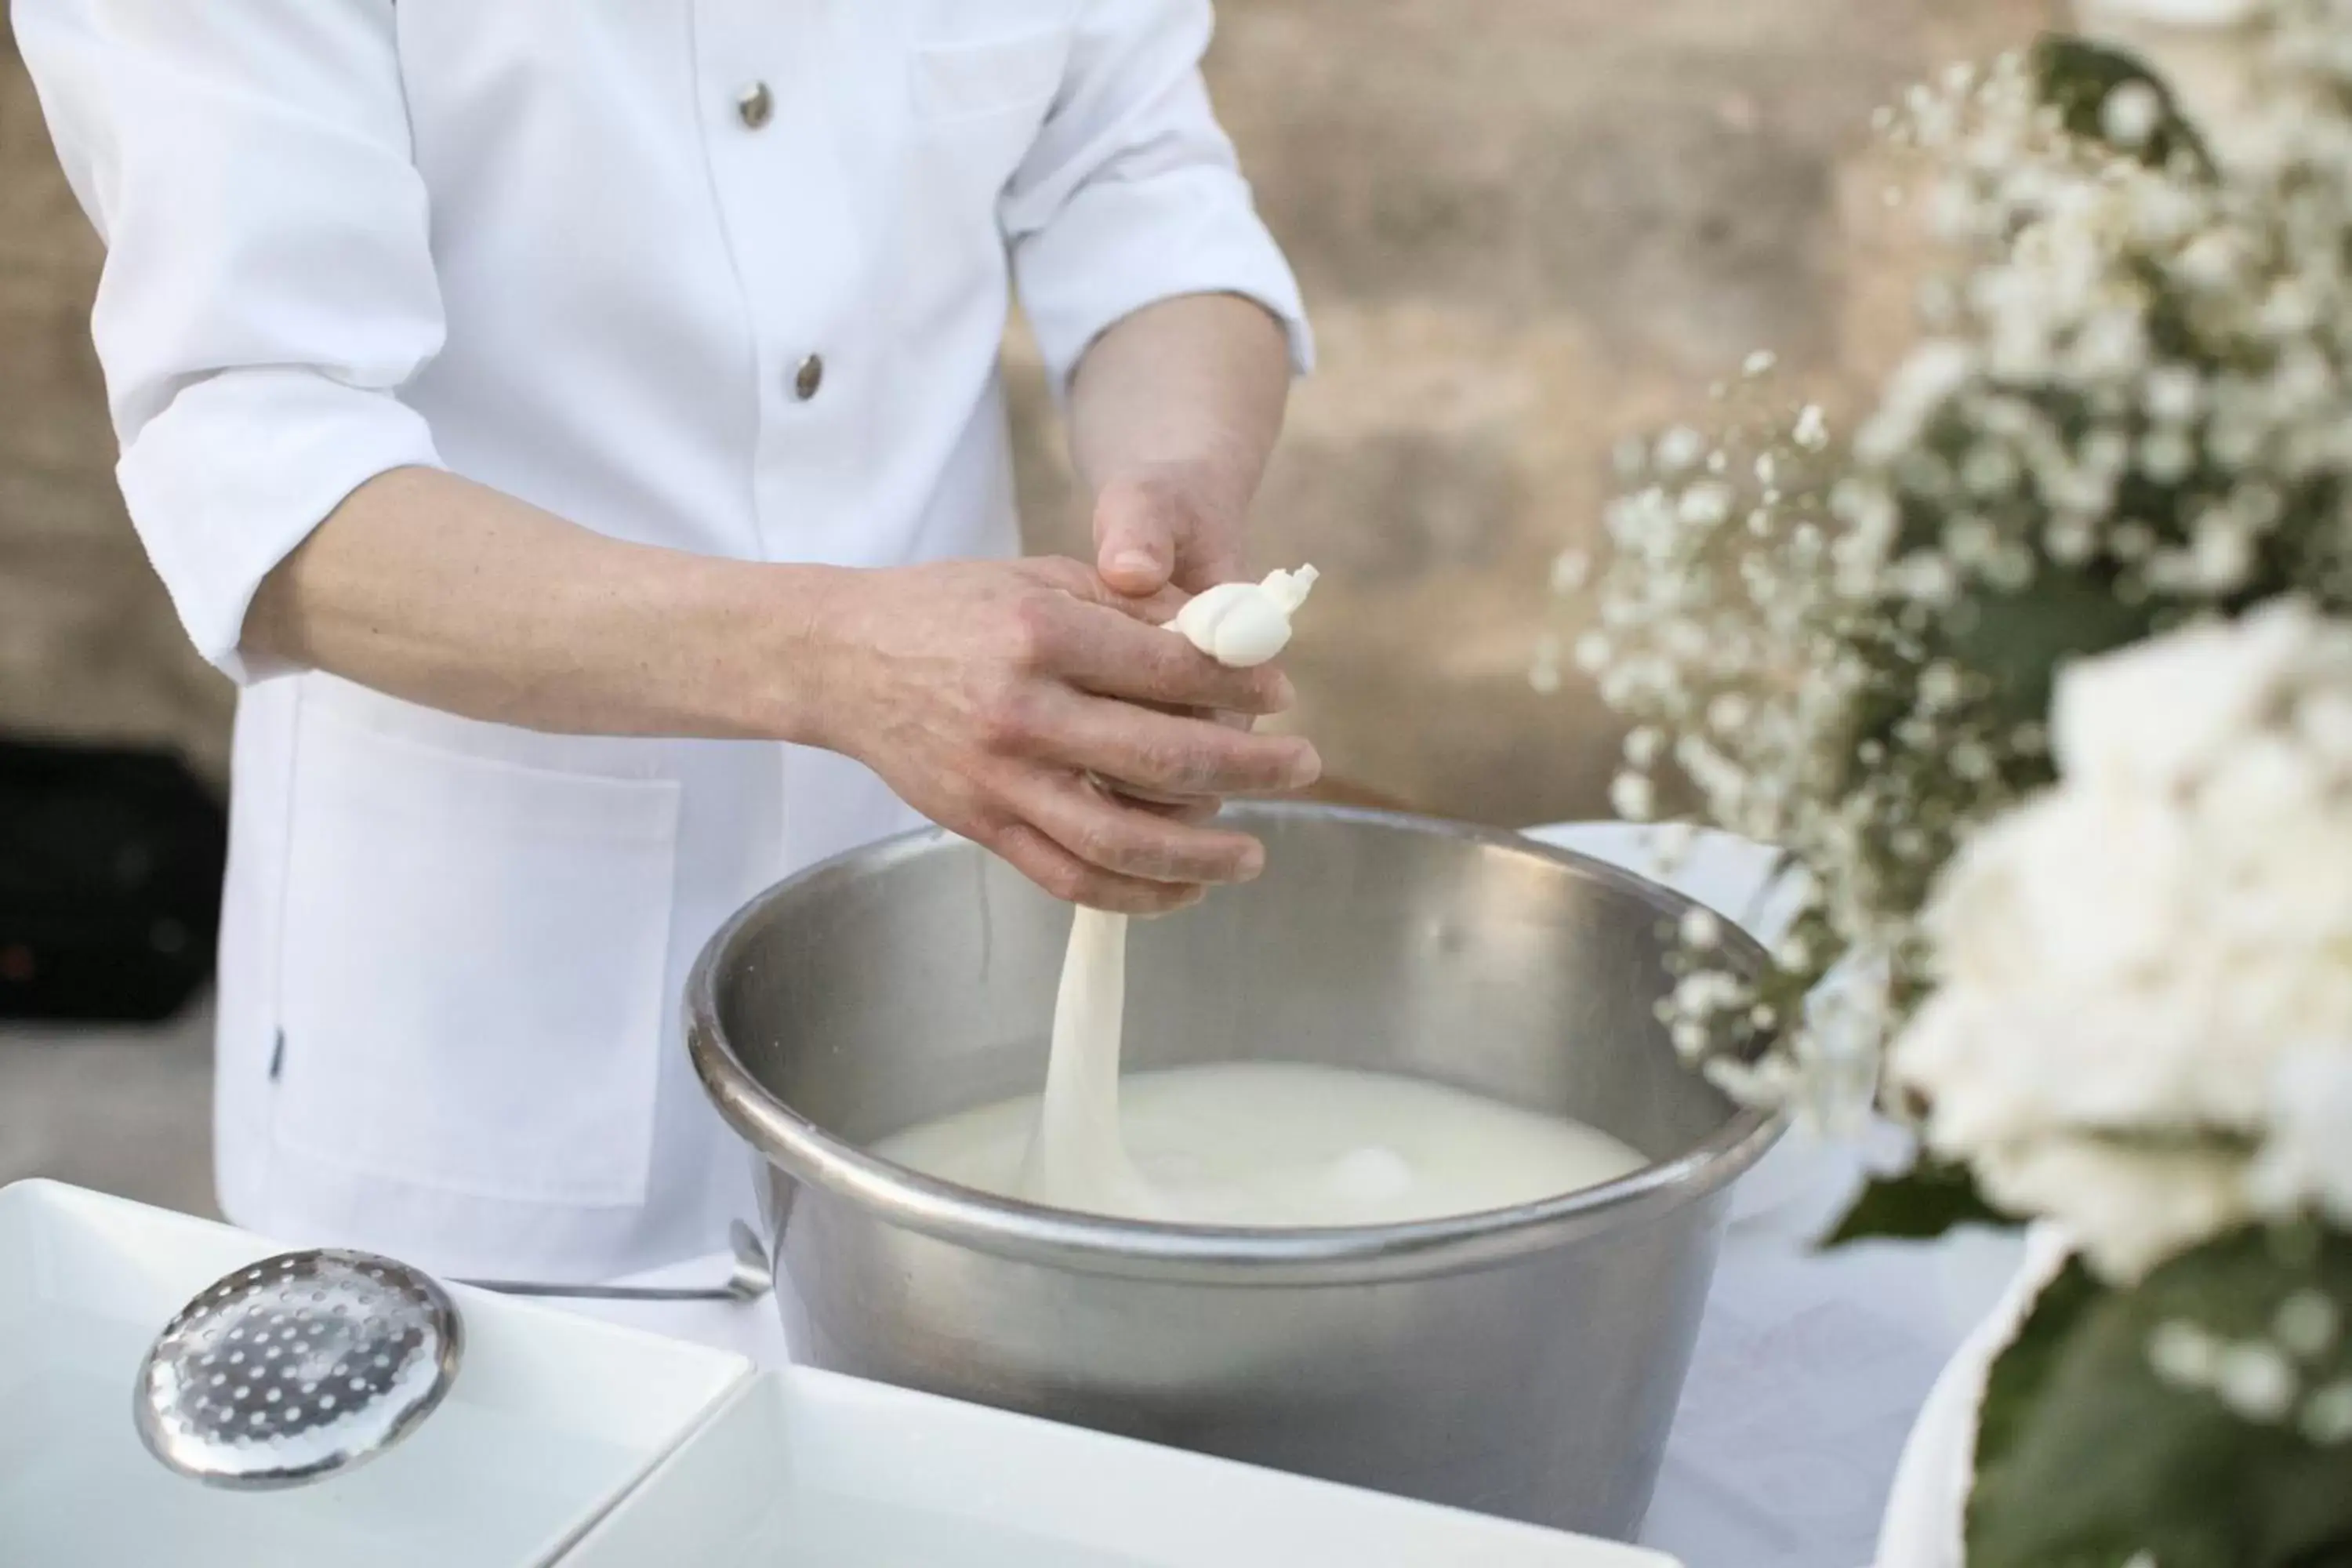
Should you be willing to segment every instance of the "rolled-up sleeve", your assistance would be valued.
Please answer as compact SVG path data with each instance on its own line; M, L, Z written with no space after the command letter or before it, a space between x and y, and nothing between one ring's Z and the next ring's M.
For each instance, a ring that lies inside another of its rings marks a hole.
M73 190L108 247L92 321L121 453L118 475L129 512L193 642L206 658L241 681L276 672L247 661L238 647L247 610L260 582L352 489L392 468L440 465L429 429L399 393L441 346L444 317L429 246L426 193L412 162L390 0L14 0L12 25Z
M1065 386L1081 354L1106 328L1148 304L1185 294L1231 293L1255 300L1283 322L1297 372L1312 368L1312 341L1295 277L1255 209L1228 139L1216 121L1199 68L1213 25L1209 0L1090 0L1082 10L1064 87L1000 205L1017 289L1055 388Z

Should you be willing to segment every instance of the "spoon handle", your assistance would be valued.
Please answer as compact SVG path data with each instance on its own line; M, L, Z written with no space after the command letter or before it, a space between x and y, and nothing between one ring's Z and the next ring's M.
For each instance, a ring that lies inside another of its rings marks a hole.
M471 1279L457 1282L499 1294L520 1297L642 1301L723 1301L750 1300L751 1294L732 1287L673 1288L601 1285L569 1285L521 1281Z

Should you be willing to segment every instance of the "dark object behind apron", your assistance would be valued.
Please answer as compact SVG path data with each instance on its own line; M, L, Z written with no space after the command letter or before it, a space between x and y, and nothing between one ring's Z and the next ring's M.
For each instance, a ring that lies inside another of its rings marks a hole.
M176 757L167 752L0 740L0 1018L152 1022L175 1014L211 977L226 858L226 816L216 798Z

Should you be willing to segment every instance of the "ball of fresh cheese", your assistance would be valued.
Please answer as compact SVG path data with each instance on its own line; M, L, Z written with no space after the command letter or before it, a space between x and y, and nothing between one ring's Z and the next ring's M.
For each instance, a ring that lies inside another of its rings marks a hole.
M1213 586L1187 603L1173 620L1172 627L1205 654L1232 668L1251 668L1276 658L1290 639L1292 616L1307 597L1318 574L1308 564L1294 572L1276 571L1261 583L1234 582Z

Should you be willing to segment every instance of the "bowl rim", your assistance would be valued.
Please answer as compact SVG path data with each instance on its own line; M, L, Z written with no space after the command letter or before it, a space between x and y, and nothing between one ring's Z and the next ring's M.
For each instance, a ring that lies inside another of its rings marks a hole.
M1759 1160L1785 1129L1782 1116L1742 1104L1686 1152L1594 1186L1513 1206L1394 1224L1319 1227L1241 1227L1118 1218L1052 1208L955 1184L896 1164L828 1131L758 1081L728 1041L718 1009L718 970L737 942L782 900L855 862L884 867L944 842L970 843L942 828L926 826L814 862L749 900L707 941L689 973L685 996L687 1047L698 1077L723 1120L776 1172L834 1194L896 1226L1002 1257L1086 1272L1184 1282L1322 1284L1410 1278L1499 1263L1692 1205L1717 1192ZM1701 904L1624 868L1507 830L1395 811L1284 801L1231 803L1224 817L1239 824L1307 818L1362 824L1518 854L1558 866L1633 895L1671 920ZM1724 946L1754 964L1767 960L1760 942L1727 920Z

